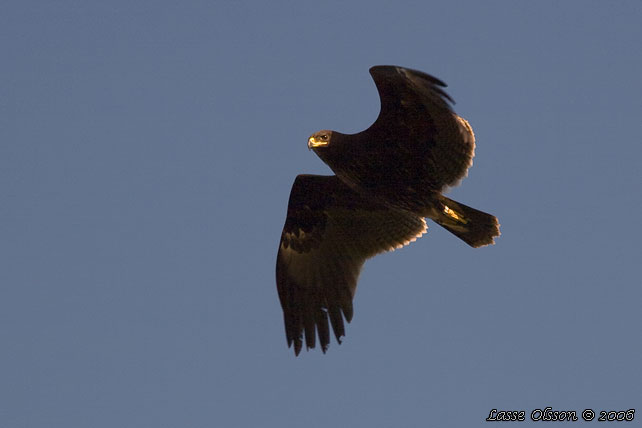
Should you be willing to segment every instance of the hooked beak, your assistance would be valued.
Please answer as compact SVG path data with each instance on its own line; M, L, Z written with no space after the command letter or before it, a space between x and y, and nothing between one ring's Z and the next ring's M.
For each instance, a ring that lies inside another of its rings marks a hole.
M308 143L308 148L311 149L318 147L328 146L328 142L327 140L325 141L319 140L312 136L312 137L309 138Z

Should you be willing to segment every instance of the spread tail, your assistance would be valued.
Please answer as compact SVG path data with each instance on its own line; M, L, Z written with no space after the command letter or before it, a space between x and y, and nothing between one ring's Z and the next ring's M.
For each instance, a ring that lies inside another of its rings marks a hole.
M429 217L437 223L458 237L471 246L476 248L494 243L494 238L500 235L498 219L494 216L472 208L440 195L441 209L435 216L434 210Z

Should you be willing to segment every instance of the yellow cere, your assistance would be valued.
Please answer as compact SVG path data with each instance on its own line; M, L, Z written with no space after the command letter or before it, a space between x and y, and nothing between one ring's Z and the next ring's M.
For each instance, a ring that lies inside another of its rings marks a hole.
M317 147L324 146L328 145L328 141L318 140L314 137L310 137L308 141L308 146L311 147Z
M455 211L446 206L445 205L443 210L446 215L460 222L465 224L469 221L463 217Z

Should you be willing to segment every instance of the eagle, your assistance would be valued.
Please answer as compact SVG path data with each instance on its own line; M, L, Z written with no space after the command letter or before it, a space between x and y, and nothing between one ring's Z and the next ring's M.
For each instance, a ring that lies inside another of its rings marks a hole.
M317 338L324 354L330 344L330 325L339 345L345 333L344 319L349 323L353 316L353 301L360 271L366 260L380 253L400 248L422 236L427 230L425 218L430 218L472 247L480 247L494 243L494 238L500 235L499 224L496 217L445 197L443 193L460 182L465 177L474 157L475 137L470 124L451 109L453 101L443 89L446 85L440 80L423 72L397 66L374 66L369 70L379 93L381 108L378 117L368 129L355 134L345 134L330 130L320 130L309 137L308 146L331 168L335 176L297 175L290 193L285 224L281 235L276 264L276 279L279 298L283 310L287 344L298 356L305 340L306 349L315 348Z

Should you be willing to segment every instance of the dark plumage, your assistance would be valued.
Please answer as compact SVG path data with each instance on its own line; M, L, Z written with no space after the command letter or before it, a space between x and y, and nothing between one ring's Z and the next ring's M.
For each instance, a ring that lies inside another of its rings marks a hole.
M353 314L352 302L355 292L359 273L366 259L384 251L394 250L414 240L427 230L424 219L406 211L395 209L363 197L351 189L335 176L300 175L295 179L290 196L286 221L281 238L276 267L277 286L284 315L288 345L294 344L296 355L300 352L302 344L302 334L305 330L306 347L311 348L315 347L315 326L318 333L322 351L326 350L329 343L328 317L338 342L345 333L342 315L349 323Z
M376 121L365 131L350 135L326 130L315 133L308 139L308 146L335 172L336 176L299 175L294 182L290 197L287 216L277 257L277 285L284 316L288 346L294 345L296 355L300 352L304 335L307 348L313 348L318 334L322 350L326 350L329 343L329 320L338 342L345 333L342 315L349 322L353 316L352 303L360 270L365 260L381 252L401 247L422 235L427 228L423 217L429 217L470 245L476 247L494 243L493 238L499 235L499 225L495 217L447 198L441 193L465 177L474 157L475 140L470 124L451 110L449 96L442 90L443 82L422 72L394 66L377 66L370 69L381 99L381 111Z

